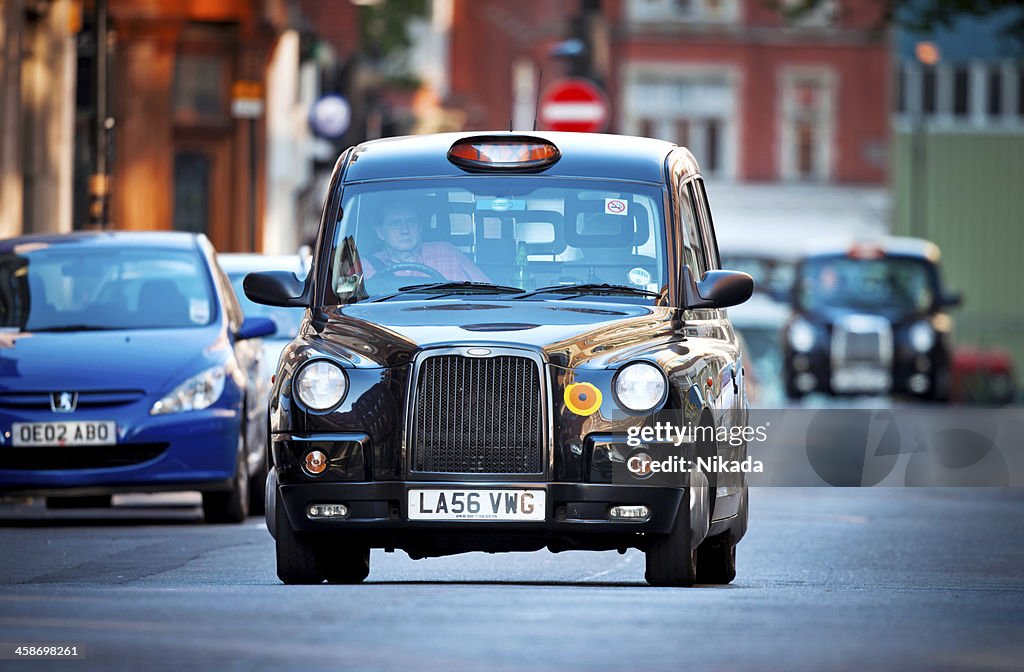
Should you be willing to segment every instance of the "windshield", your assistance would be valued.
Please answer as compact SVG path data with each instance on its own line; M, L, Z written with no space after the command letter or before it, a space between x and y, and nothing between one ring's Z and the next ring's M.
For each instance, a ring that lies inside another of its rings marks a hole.
M869 310L897 310L903 312L925 312L933 306L935 281L930 264L922 260L906 258L858 259L837 257L810 260L804 264L801 272L800 304L810 310L831 307L845 307Z
M31 244L0 256L0 327L31 331L64 331L196 327L210 324L216 316L209 279L198 252L188 250L130 247Z
M267 337L273 339L285 339L290 340L295 338L304 315L304 309L269 306L255 303L248 299L243 290L243 282L247 273L230 273L229 277L237 296L246 317L253 317L258 316L267 317L274 321L277 326L277 330L273 336Z
M331 285L335 303L392 295L410 286L442 283L431 290L457 293L486 291L483 287L464 283L486 283L504 286L490 293L528 291L555 285L609 284L658 293L667 282L667 274L661 192L653 185L530 177L488 176L351 185L344 190L343 217L337 228L331 258ZM654 298L638 291L639 300L651 302Z

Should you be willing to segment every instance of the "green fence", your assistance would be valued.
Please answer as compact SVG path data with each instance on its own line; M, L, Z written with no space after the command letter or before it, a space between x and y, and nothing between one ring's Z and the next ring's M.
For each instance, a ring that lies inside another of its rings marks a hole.
M1018 382L1024 369L1024 195L1024 133L987 131L967 132L930 131L919 136L923 150L914 161L912 133L894 132L893 145L894 235L913 235L931 239L942 249L945 286L963 292L964 304L955 314L957 343L1008 349L1014 355ZM914 203L921 204L922 217L913 217ZM915 169L920 171L916 188L913 181ZM921 189L915 198L913 189Z

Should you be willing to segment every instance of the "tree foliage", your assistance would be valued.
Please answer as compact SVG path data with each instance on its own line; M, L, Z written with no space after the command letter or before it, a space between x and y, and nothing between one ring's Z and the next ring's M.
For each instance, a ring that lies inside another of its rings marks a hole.
M363 6L359 15L361 44L363 53L372 59L387 59L402 55L411 46L411 37L409 33L409 23L411 19L425 16L427 8L427 0L383 0L375 4Z
M894 26L913 32L926 33L939 29L952 27L959 17L985 18L1005 15L1006 20L1002 28L1003 36L1011 38L1024 46L1024 0L879 0L882 6L881 24L880 28ZM791 3L786 2L782 13L792 18L797 18L832 0L797 0ZM779 5L773 0L769 0L774 4Z

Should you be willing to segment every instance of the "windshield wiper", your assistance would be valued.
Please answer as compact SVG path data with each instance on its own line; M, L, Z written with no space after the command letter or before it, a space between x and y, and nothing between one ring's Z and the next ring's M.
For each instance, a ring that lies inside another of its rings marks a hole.
M524 290L520 288L483 282L457 281L447 281L442 282L415 284L402 287L396 292L374 300L374 302L387 300L404 293L431 292L454 293L458 292L469 293L512 293L521 294Z
M585 283L581 284L554 285L542 287L520 295L515 298L524 298L543 293L559 293L579 295L588 294L600 295L605 294L622 294L642 296L658 297L660 293L635 287L605 283Z
M92 331L101 331L118 329L118 327L105 326L101 325L81 324L70 324L68 325L60 325L33 329L28 331L32 333L61 332Z

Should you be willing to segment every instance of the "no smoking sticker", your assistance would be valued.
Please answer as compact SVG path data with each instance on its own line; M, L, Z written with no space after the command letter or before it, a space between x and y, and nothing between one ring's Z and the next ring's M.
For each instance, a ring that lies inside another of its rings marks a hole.
M626 200L613 198L605 198L605 214L618 215L625 216L628 212L628 203Z

